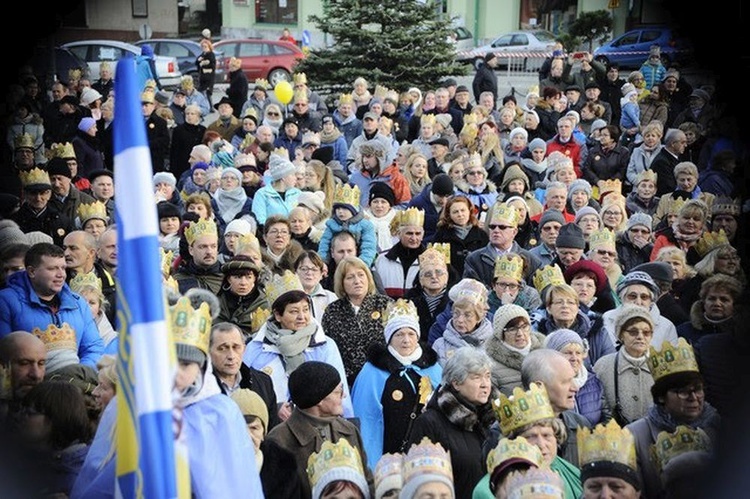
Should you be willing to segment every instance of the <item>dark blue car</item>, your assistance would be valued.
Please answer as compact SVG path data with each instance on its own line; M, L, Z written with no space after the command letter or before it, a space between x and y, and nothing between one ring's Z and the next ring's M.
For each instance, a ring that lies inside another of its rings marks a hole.
M692 55L692 49L688 40L678 37L668 26L646 26L636 28L616 37L611 41L594 50L593 54L595 59L605 64L612 62L619 64L622 69L638 69L648 58L650 48L653 44L660 46L662 62L667 68L672 61L677 61L683 66L689 65Z

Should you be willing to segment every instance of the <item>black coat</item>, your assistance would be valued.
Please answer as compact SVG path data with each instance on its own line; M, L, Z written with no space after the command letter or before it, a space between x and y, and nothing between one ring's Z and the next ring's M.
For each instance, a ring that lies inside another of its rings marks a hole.
M178 180L182 174L190 169L188 160L193 147L201 143L207 127L200 125L192 125L188 123L184 123L175 127L172 132L172 136L170 148L170 170Z
M622 269L623 274L627 274L633 267L650 261L650 255L653 248L653 243L649 243L640 249L630 241L629 232L625 231L617 237L617 241L616 248L618 256L618 260Z
M22 231L26 233L34 231L39 231L49 235L53 238L53 242L58 246L62 247L64 237L69 233L74 230L73 222L52 205L48 204L45 210L39 215L34 214L27 204L23 203L18 211L11 217L19 226Z
M676 187L676 181L674 173L674 167L679 163L679 158L674 156L666 147L659 152L653 160L650 167L657 175L657 190L656 195L659 196L672 193Z
M468 254L485 246L489 243L489 237L487 233L478 226L473 226L464 239L460 239L452 227L439 227L436 232L432 242L439 243L450 243L451 261L451 266L455 269L459 276L463 275L464 262Z
M449 298L447 288L433 313L431 313L423 292L421 285L417 284L405 294L405 298L413 302L416 308L419 317L420 331L420 341L427 344L429 330L439 313L442 312L449 302ZM452 285L449 281L448 288Z
M472 88L475 98L475 102L479 102L481 93L485 91L489 91L493 93L494 100L497 104L498 90L497 77L493 68L485 63L481 63L477 69L472 84Z
M170 144L170 135L166 120L160 117L154 112L146 121L146 127L150 153L151 153L152 167L154 172L160 172L165 170L165 162L169 156Z
M265 439L261 442L260 449L263 455L263 463L260 473L264 496L268 498L293 499L305 499L297 470L297 463L293 454L272 440Z
M266 434L280 422L278 415L277 399L273 387L272 377L264 372L248 366L243 362L240 367L240 389L244 388L252 391L259 395L266 405L269 415L268 428L266 428ZM214 372L218 384L222 392L226 394L227 392L218 375Z
M233 115L238 118L240 118L240 114L243 106L247 100L248 96L248 81L242 69L237 70L229 73L229 85L226 91L226 95L231 102L233 109Z

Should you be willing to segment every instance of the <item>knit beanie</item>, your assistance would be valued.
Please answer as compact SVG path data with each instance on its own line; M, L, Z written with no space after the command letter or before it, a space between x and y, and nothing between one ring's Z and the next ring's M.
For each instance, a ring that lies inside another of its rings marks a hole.
M659 288L648 273L641 271L634 271L632 270L623 276L616 286L616 293L619 295L629 286L637 284L643 285L651 290L654 300L659 294Z
M453 194L454 190L454 185L452 180L449 175L444 173L440 173L435 176L432 183L431 192L433 194L443 196L448 196Z
M555 245L558 248L568 248L585 249L585 245L586 245L582 230L579 226L574 223L568 223L561 226Z
M653 320L648 310L640 306L632 304L623 304L619 309L614 321L615 335L619 339L622 329L628 321L637 318L649 324L653 331L654 327Z
M527 311L523 307L513 304L507 304L499 307L495 313L493 319L493 329L496 337L502 339L503 335L503 331L507 326L508 323L514 319L521 317L525 318L530 324L530 319Z
M264 432L268 432L269 415L267 406L263 399L258 394L247 388L242 388L233 392L230 396L239 407L247 423L255 417L259 418L263 424Z
M512 140L516 135L520 135L524 137L524 140L528 140L528 131L525 129L521 127L517 127L513 129L512 129L509 134L509 139Z
M545 151L546 153L547 146L546 142L542 139L538 137L529 142L528 147L528 151L532 151L536 149L541 149Z
M296 167L292 162L285 158L275 154L270 155L268 173L273 181L278 181L296 172Z
M85 117L80 120L80 121L78 125L78 130L79 130L83 132L88 132L92 127L96 126L96 120L93 118L89 117Z
M47 164L47 171L50 177L57 175L61 175L68 178L72 178L71 170L67 163L67 160L60 157L56 157L49 160Z
M600 226L602 226L602 221L599 212L590 206L584 206L577 211L575 217L574 223L578 223L583 216L590 215L594 215L598 218L600 222Z
M221 176L222 177L228 174L231 174L235 176L240 183L241 183L242 179L242 172L240 172L237 168L233 167L224 167L222 171Z
M196 347L194 346L181 343L176 344L177 357L179 361L188 362L195 362L203 369L207 361L207 357L205 353Z
M525 185L525 191L529 189L529 182L528 177L517 163L514 163L507 167L505 171L503 181L501 185L501 190L505 190L511 181L516 180L522 180Z
M176 187L177 182L175 177L172 173L168 172L158 172L153 175L153 186L156 187L160 183L165 183L172 186L172 187Z
M235 219L228 223L224 231L224 234L233 233L237 233L244 236L253 233L253 229L251 224L247 221L242 219Z
M396 315L388 320L384 328L385 343L388 345L393 335L399 330L403 328L409 328L415 331L419 337L421 333L418 317L404 314L406 315Z
M196 170L198 169L206 171L209 167L210 166L207 162L199 161L198 161L191 166L191 170Z
M309 360L303 363L298 367L289 375L288 386L290 397L293 403L301 409L306 409L316 405L335 390L341 382L341 377L337 369L325 362Z
M556 330L548 335L545 340L545 348L561 351L565 346L572 343L580 345L584 350L584 351L588 349L588 342L584 339L576 332L569 329L563 328Z
M369 203L371 204L374 199L384 199L393 207L396 203L395 193L388 183L384 182L373 182L370 184L369 197Z
M26 237L27 243L31 246L40 243L44 243L53 244L54 242L53 238L48 234L44 232L38 231L31 231L26 233Z
M539 229L543 228L546 224L553 221L558 222L561 226L566 224L565 219L563 215L559 210L552 209L548 209L543 212L538 225Z
M159 220L166 218L170 218L175 217L181 219L181 213L179 207L172 203L166 201L162 201L157 204L157 212Z
M648 228L650 232L652 229L653 220L651 216L645 213L641 212L637 212L632 214L626 223L626 230L630 230L632 228L636 226L642 226Z
M592 187L590 183L584 179L577 179L572 182L568 188L568 198L571 198L573 193L582 190L586 193L589 198L593 197L592 196Z
M13 244L21 243L28 244L26 235L20 228L17 223L11 220L0 220L0 250L5 248Z
M601 119L597 119L592 122L590 129L590 134L597 130L599 130L607 126L607 124L605 120Z
M309 192L311 191L302 191L298 198L298 206L303 206L311 210L317 214L319 214L325 211L325 207L324 203L325 197L325 193L322 191Z
M672 268L667 262L656 261L658 262L649 262L637 265L630 270L633 271L639 271L647 273L651 276L655 283L662 282L671 284L674 276Z

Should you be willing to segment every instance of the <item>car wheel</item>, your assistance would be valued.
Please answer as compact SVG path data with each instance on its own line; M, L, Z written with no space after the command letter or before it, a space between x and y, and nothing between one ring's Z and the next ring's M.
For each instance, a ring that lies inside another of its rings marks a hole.
M268 80L272 87L275 87L276 84L282 81L291 81L291 76L289 72L282 68L276 68L269 72L268 76Z

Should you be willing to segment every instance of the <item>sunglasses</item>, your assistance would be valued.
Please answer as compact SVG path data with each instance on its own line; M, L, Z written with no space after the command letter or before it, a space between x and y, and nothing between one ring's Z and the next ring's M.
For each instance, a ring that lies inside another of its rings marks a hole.
M613 258L617 256L617 253L601 249L597 249L599 250L596 250L597 254L604 256L608 256L613 257Z
M514 227L500 224L489 224L488 226L489 230L503 230L503 231Z
M280 116L280 113L272 112L267 112L266 114L269 116Z

